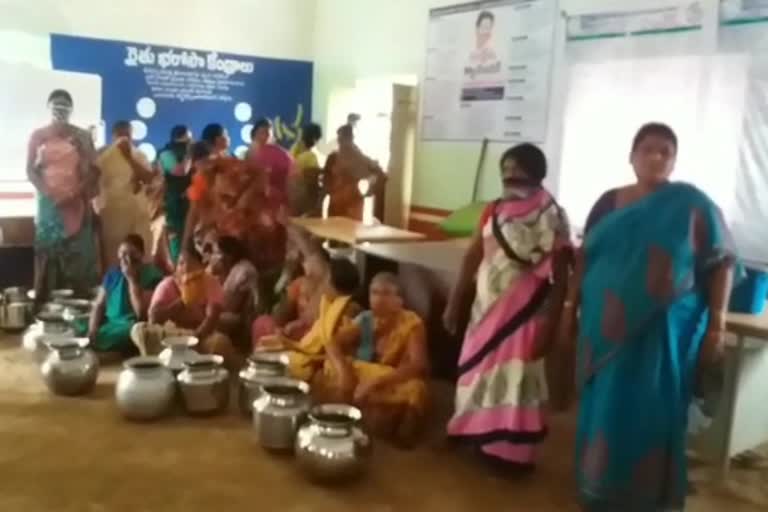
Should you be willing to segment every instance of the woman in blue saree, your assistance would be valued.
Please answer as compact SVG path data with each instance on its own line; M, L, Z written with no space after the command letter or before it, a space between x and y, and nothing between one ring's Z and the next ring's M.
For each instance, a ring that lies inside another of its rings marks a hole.
M660 512L683 510L688 489L685 450L688 410L698 369L720 359L725 326L725 315L734 259L730 238L718 208L705 194L690 184L669 181L677 153L677 138L667 125L652 123L641 127L633 143L631 157L638 183L607 192L596 204L588 219L585 238L561 325L563 340L576 329L577 309L579 314L576 372L581 394L576 451L577 478L582 508L588 512L616 511Z

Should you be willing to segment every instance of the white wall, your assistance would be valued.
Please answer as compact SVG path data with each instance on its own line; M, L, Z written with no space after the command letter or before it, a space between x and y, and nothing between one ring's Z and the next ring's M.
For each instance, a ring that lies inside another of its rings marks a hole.
M208 49L259 56L308 60L313 59L312 40L316 0L134 0L130 1L94 0L0 0L0 35L0 60L25 61L35 63L47 63L47 35L52 32L90 37L132 41L163 45Z
M324 123L328 121L328 103L342 91L355 86L356 82L367 79L409 76L416 78L422 76L428 12L430 8L458 3L462 0L320 0L317 8L315 36L314 118ZM414 181L414 205L453 209L469 203L480 146L480 141L473 143L422 142L418 145ZM561 0L560 8L570 14L643 9L678 4L673 0ZM560 83L562 56L556 56L552 101L550 108L550 132L545 149L550 154L552 170L557 170L557 154L553 150L559 143L557 122L563 89ZM506 145L492 144L481 177L480 196L487 199L498 194L497 160ZM435 183L448 183L448 187L434 187ZM327 131L331 132L335 127L329 126Z

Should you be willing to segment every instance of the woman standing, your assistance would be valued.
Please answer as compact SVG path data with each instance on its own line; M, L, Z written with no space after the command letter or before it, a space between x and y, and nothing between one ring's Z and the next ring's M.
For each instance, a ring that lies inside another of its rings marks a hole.
M565 295L570 252L568 225L564 213L542 185L546 172L546 159L541 150L530 144L521 144L506 151L501 160L503 197L488 205L462 264L458 282L451 293L444 317L446 328L455 333L461 301L476 278L476 292L470 324L463 343L459 365L455 413L448 426L449 435L472 444L484 459L503 470L527 470L533 468L536 445L544 439L547 431L543 408L547 399L544 367L542 357L553 334Z
M697 367L717 360L722 346L734 258L730 238L719 209L704 193L689 184L669 182L677 154L677 139L670 127L652 122L642 127L635 136L630 157L638 182L603 194L589 215L583 249L578 257L575 281L564 307L567 314L561 326L561 340L568 340L573 331L579 307L577 378L582 390L577 438L577 475L584 511L622 510L683 510L687 487L685 447L688 411Z
M289 152L273 142L272 123L269 119L264 118L256 122L251 132L252 143L246 158L251 172L262 172L266 174L266 196L271 209L275 210L287 207L288 193L288 183L294 163Z
M337 130L339 148L329 156L326 162L324 174L324 185L330 198L329 211L329 216L342 216L362 221L364 199L359 187L359 182L364 179L369 181L369 193L373 193L373 187L382 183L385 177L378 164L363 154L354 141L354 133L351 125L345 125Z
M172 127L170 141L159 154L157 161L158 170L163 182L163 207L165 214L165 226L164 237L167 241L166 246L171 265L175 265L181 250L181 244L184 233L185 223L189 208L189 201L187 197L187 191L192 179L192 169L189 151L191 139L188 128L182 125Z
M208 146L211 158L225 158L230 156L229 153L230 139L227 131L221 124L215 123L211 123L205 126L201 134L201 141L207 144Z
M311 123L303 128L300 141L293 147L291 152L296 164L297 174L293 183L292 208L294 215L302 215L319 216L321 212L320 182L319 182L321 169L317 154L314 148L322 136L322 130L319 124Z
M141 236L146 247L151 243L149 208L146 196L143 192L143 185L153 181L154 175L146 158L132 143L132 127L128 121L117 121L113 127L112 135L113 143L100 152L96 162L101 172L99 203L97 210L100 218L102 250L102 256L106 268L110 268L118 264L118 250L127 235L134 234Z
M35 252L35 281L36 303L41 304L46 301L51 290L57 288L73 288L78 294L87 295L92 287L98 283L98 272L94 231L94 216L89 202L96 194L99 173L94 164L96 153L89 133L69 123L73 107L72 96L65 90L55 90L49 95L48 104L52 114L52 123L37 130L31 135L28 146L27 171L28 179L37 189L37 206Z

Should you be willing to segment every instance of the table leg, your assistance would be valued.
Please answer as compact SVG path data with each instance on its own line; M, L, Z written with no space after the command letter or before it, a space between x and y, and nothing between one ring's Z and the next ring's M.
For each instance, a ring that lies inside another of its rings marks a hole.
M740 335L737 339L736 351L732 370L726 383L725 394L726 402L725 433L720 462L720 478L722 482L725 482L729 476L732 440L735 418L735 413L738 397L738 391L743 359L743 350L745 343L745 337Z

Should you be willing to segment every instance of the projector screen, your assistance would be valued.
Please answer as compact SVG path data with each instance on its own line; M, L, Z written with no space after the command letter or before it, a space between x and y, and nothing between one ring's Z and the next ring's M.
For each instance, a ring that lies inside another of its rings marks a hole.
M51 70L15 63L0 62L0 131L3 135L0 139L0 155L4 155L0 162L0 192L32 191L32 187L26 181L26 169L27 145L30 134L36 129L45 125L50 119L50 114L47 108L47 96L55 89L65 89L72 95L74 103L73 123L83 128L96 127L98 135L103 138L101 107L102 89L100 76L87 74Z

